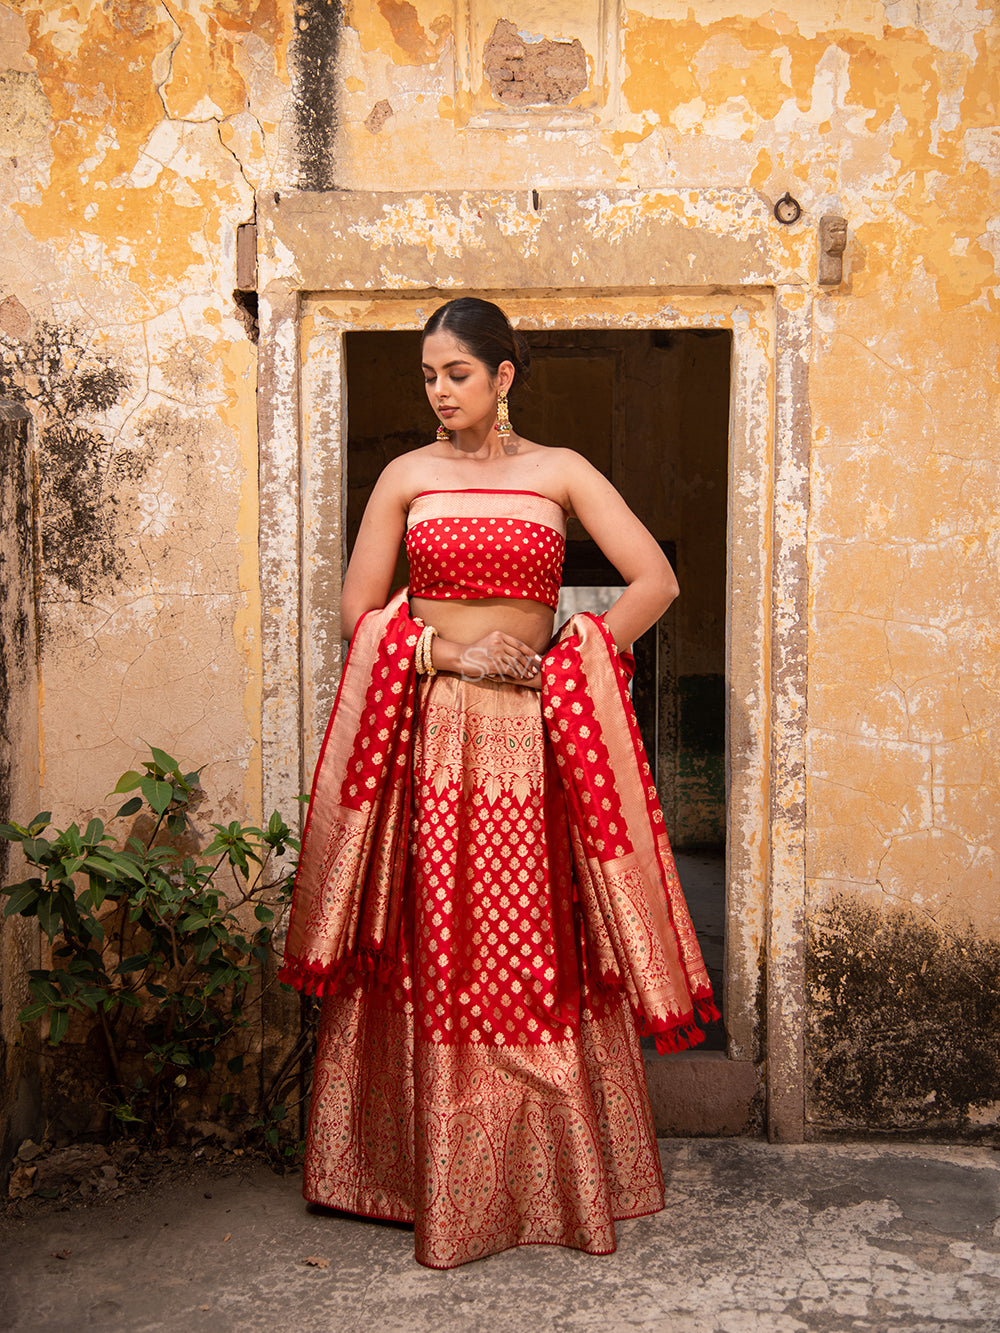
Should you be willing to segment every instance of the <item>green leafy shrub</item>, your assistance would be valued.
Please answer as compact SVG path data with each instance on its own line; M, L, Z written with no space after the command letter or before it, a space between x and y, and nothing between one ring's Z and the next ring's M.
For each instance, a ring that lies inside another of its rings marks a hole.
M51 946L46 965L28 974L32 1001L18 1016L23 1023L47 1017L49 1043L58 1047L68 1035L72 1016L94 1016L107 1055L109 1107L119 1124L161 1128L172 1123L175 1101L192 1080L207 1077L229 1051L228 1072L237 1077L244 1067L237 1037L249 1024L248 1012L271 983L268 966L274 925L290 895L295 863L284 854L298 850L298 841L276 811L265 829L233 823L209 825L215 834L203 849L190 818L201 797L199 770L183 773L172 756L153 746L142 771L125 772L114 790L119 794L133 793L113 819L133 818L130 834L120 839L95 817L82 832L77 824L52 832L49 813L38 814L28 825L0 824L0 837L19 846L36 875L0 890L7 898L4 916L36 917ZM272 1129L285 1112L262 1096L257 1123ZM232 1094L222 1095L222 1112L232 1109Z

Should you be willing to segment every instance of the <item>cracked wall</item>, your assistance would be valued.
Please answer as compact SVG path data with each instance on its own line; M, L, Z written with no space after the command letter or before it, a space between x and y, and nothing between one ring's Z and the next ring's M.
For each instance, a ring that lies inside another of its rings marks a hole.
M88 806L102 810L117 773L130 766L144 737L196 763L207 763L206 786L218 794L220 814L258 807L255 680L259 611L256 569L254 355L233 303L236 226L253 217L255 190L272 171L287 90L283 55L288 19L271 3L110 3L0 5L0 156L7 242L0 258L0 393L29 407L35 420L40 481L44 793L57 819Z
M209 818L260 820L259 583L257 576L255 350L234 307L236 227L253 218L255 191L275 174L288 91L284 52L290 18L267 0L207 4L110 0L68 6L52 3L0 4L0 395L25 406L33 417L39 491L39 754L41 793L21 794L14 816L28 819L43 805L59 823L115 810L107 794L152 742L204 772ZM60 1103L73 1131L99 1129L102 1111Z
M413 204L433 190L476 191L487 202L502 192L573 190L755 190L768 210L788 190L804 215L772 240L812 310L809 368L807 915L824 937L850 945L866 912L907 914L948 959L970 930L986 949L1000 934L997 901L997 526L995 501L997 184L1000 168L996 7L982 0L641 0L621 6L486 0L14 0L0 1L0 329L3 393L32 411L41 483L42 797L60 819L95 809L146 738L199 765L223 815L261 813L261 620L258 536L256 357L234 302L236 226L254 218L255 200L292 190L397 191L410 199L380 237L344 242L391 252L397 238L426 247L426 262L387 281L430 286L454 259L440 239L448 223ZM572 81L527 106L497 96L486 44L504 21L528 51L572 52ZM809 1112L818 1127L855 1122L830 1090L844 1064L829 1040L827 987L810 990ZM828 212L849 222L842 284L816 287L814 235ZM644 239L632 238L597 287L646 287L655 265ZM863 1011L864 971L850 970L842 1002Z

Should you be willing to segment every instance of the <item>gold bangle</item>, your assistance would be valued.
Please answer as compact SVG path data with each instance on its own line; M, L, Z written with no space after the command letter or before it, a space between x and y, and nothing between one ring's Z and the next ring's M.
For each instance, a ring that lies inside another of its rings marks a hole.
M436 669L433 664L432 655L432 642L437 633L433 626L427 625L423 629L417 643L415 659L415 667L417 674L431 676L436 675Z
M436 674L436 669L433 664L432 654L433 640L437 635L436 629L432 626L428 626L425 632L427 635L425 649L425 674L432 677Z

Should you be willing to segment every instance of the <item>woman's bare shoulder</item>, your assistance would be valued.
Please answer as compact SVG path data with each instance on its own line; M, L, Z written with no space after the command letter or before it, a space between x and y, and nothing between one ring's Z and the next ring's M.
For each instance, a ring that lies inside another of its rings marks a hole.
M593 470L593 466L582 454L568 447L536 444L532 448L537 451L537 457L540 465L549 468L555 473L567 473L578 472L582 470Z
M572 449L559 446L537 446L537 451L532 458L540 477L544 477L548 484L560 490L565 490L596 474L596 469L583 455Z
M434 456L434 444L430 443L396 457L387 463L378 477L377 487L384 492L399 497L405 505L423 488L433 464Z

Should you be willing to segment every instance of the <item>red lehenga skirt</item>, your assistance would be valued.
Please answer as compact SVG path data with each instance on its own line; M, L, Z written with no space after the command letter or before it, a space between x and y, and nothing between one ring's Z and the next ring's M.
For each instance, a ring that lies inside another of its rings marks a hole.
M655 1212L663 1206L663 1182L636 1028L625 993L588 976L580 904L575 901L568 814L537 691L441 673L419 685L413 746L410 846L395 959L387 970L356 965L342 973L323 1002L305 1168L304 1195L314 1202L369 1216L415 1222L417 1260L432 1267L448 1268L522 1243L558 1244L601 1254L615 1249L614 1221Z

